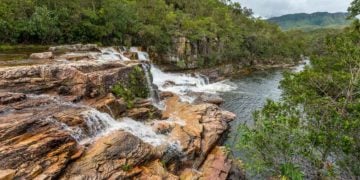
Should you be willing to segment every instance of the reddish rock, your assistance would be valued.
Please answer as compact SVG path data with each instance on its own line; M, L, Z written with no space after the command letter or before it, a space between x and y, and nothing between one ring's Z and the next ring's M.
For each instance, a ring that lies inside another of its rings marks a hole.
M114 61L101 63L93 61L79 61L71 63L59 64L55 63L30 66L24 66L0 68L0 87L1 91L16 92L55 94L53 92L57 93L61 95L93 98L99 96L105 95L111 92L111 88L117 83L122 83L127 84L129 80L129 75L135 67L140 65L135 63L126 65L120 62Z
M140 175L133 179L148 180L148 179L155 180L164 180L162 179L171 180L179 180L179 177L169 172L160 161L161 160L156 160L152 162L145 165L147 166L141 166L142 171Z
M127 108L127 106L125 102L121 99L117 99L113 94L109 93L107 96L97 99L91 99L86 101L86 105L87 104L90 106L94 107L98 110L102 112L104 112L111 115L112 117L116 118L121 117L122 114L126 112Z
M234 119L236 115L230 114L232 113L226 111L222 111L218 106L211 104L205 104L193 105L179 101L179 98L175 96L175 97L168 98L165 102L166 108L163 114L163 119L170 118L179 119L184 122L184 125L180 124L175 124L175 126L170 133L170 138L175 141L180 142L180 144L183 149L184 153L188 155L189 159L189 163L193 164L193 167L199 167L205 159L207 155L218 142L223 134L228 128L228 122Z
M0 105L4 105L20 101L24 100L26 97L26 95L21 93L13 93L5 92L1 93L0 91Z
M232 165L232 163L230 159L229 159L224 147L215 147L207 157L203 164L201 168L202 174L200 180L209 180L207 179L216 180L226 180L230 172Z
M83 156L71 165L67 169L63 177L65 179L85 179L89 178L94 179L124 179L131 178L140 173L142 171L136 167L155 157L155 153L150 145L144 143L138 138L124 131L116 131L106 136L102 137L92 144Z

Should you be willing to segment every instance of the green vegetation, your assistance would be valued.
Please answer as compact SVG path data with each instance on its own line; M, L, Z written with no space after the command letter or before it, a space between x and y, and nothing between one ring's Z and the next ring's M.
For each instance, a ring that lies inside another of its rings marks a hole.
M112 89L112 91L116 96L121 97L124 99L127 104L128 108L132 108L134 104L134 100L137 98L147 98L149 94L149 90L147 86L146 79L146 78L142 69L138 66L136 66L129 75L129 81L125 83L126 82L119 83L115 85Z
M348 9L351 18L355 17L360 14L360 0L354 0L351 4L351 5Z
M122 165L121 168L122 170L127 172L128 171L132 170L134 168L132 166L126 163L127 164Z
M269 23L270 22L278 24L283 30L300 29L298 30L310 31L315 29L332 28L336 29L339 28L343 28L351 24L351 20L348 20L348 13L334 13L320 12L316 12L318 13L309 14L303 13L284 15L285 16L276 17L268 19Z
M286 73L281 85L284 92L282 102L276 102L268 101L267 105L260 111L255 113L255 126L251 128L243 125L239 130L242 135L237 146L245 153L247 167L266 176L279 176L286 179L354 179L360 178L360 67L360 23L357 19L350 27L341 32L333 33L317 40L319 46L318 50L312 51L311 65L302 72L298 73Z
M260 62L272 62L297 60L300 56L301 42L293 40L293 36L283 32L276 26L259 19L253 18L250 10L228 0L142 0L74 0L70 1L66 0L51 1L47 0L0 0L0 43L15 44L53 44L76 43L96 43L106 45L144 46L151 54L158 54L163 55L173 51L174 40L181 37L186 37L200 54L199 59L201 59L200 65L207 66L212 66L223 63L230 62L251 64L252 61Z

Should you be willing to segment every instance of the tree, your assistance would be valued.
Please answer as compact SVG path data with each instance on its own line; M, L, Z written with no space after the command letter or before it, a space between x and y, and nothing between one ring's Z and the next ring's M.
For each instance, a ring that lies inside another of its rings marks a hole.
M348 10L350 14L349 17L352 18L353 18L360 14L360 0L353 0L353 3L352 1L350 8L349 6Z
M284 175L282 170L285 165L301 171L309 178L317 178L332 177L336 178L355 179L360 176L360 107L360 49L359 45L360 41L359 21L355 21L352 27L348 28L345 32L335 35L328 36L325 40L324 53L312 55L311 67L307 67L302 73L286 73L281 85L284 92L284 101L280 103L270 102L255 116L256 124L253 129L243 128L243 136L238 144L251 154L255 155L254 161L274 171L271 175Z

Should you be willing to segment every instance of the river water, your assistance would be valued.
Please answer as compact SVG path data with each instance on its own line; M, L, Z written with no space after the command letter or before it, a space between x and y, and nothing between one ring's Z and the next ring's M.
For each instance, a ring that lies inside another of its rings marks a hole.
M262 108L265 104L267 99L275 100L276 101L280 100L282 92L279 88L280 82L284 76L282 74L283 70L267 70L269 71L256 72L251 74L244 77L240 77L232 80L232 82L236 84L237 89L232 91L222 93L221 96L225 101L222 108L232 112L237 115L235 120L231 122L230 131L226 140L224 144L231 149L235 156L242 156L235 149L236 145L239 135L237 129L241 124L246 124L251 127L254 123L253 118L253 112Z
M259 71L242 77L234 78L230 81L236 85L236 89L231 91L224 92L219 95L226 101L222 104L222 108L236 114L236 119L231 122L230 129L228 136L225 141L225 145L230 148L231 151L235 157L241 157L241 152L236 151L236 145L239 139L239 134L238 127L243 124L250 126L250 127L254 125L253 113L257 110L261 110L265 104L268 99L276 101L281 101L282 90L279 88L281 80L283 79L283 73L286 69L271 69L273 70ZM305 64L301 64L290 70L294 72L299 72L304 69L305 65L309 64L310 60L306 60Z

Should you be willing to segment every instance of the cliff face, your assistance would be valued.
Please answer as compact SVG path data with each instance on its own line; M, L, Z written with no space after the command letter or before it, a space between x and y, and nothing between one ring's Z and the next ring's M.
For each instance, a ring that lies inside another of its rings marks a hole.
M134 78L133 71L140 72L144 76L140 61L101 60L99 52L92 52L84 47L86 52L43 54L37 54L38 61L26 66L7 67L0 67L0 178L15 179L19 178L32 179L128 179L226 179L230 173L233 166L224 149L216 146L222 135L228 128L228 122L235 118L234 114L222 110L215 104L202 103L192 104L181 102L176 95L168 93L162 97L166 106L162 111L155 108L147 98L136 97L130 101L125 97L118 94L112 94L115 85L120 85L125 89L131 89L134 80L143 85L135 88L147 93L147 84L144 78Z
M160 63L177 65L176 66L181 69L193 69L198 68L203 66L207 63L211 63L217 61L221 58L220 54L223 49L223 44L217 39L212 39L204 37L203 39L196 41L191 41L185 37L174 37L172 40L172 46L168 49L170 49L168 53L162 54L160 58L161 62Z

